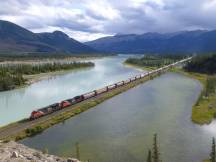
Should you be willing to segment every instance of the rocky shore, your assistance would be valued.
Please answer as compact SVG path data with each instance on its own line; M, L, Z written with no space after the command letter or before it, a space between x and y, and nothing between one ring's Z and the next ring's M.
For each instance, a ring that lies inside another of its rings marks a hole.
M28 147L18 143L11 141L6 143L0 141L0 162L81 162L77 160L72 158L65 158L59 157L52 155L47 154L40 151L29 148Z

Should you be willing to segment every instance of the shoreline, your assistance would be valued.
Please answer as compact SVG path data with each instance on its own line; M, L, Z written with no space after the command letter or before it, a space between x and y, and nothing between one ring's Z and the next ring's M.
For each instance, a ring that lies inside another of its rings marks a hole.
M52 72L42 73L31 75L26 75L22 76L28 81L26 81L26 85L19 87L21 88L27 86L28 86L37 82L39 82L45 80L51 79L53 77L59 76L61 75L68 74L72 72L77 72L93 68L91 67L84 67L80 68L67 70L63 70ZM17 89L16 87L15 89Z
M216 112L216 101L215 103L216 97L216 93L206 98L203 96L205 91L206 85L206 79L208 75L204 74L188 72L186 72L181 69L178 69L176 68L171 71L173 72L179 73L181 74L196 80L200 82L203 88L201 92L200 93L199 97L195 103L194 104L192 108L191 121L195 124L201 125L210 124L215 118L214 116Z
M142 67L141 66L128 63L125 62L122 64L128 67L135 68L135 69L143 71L143 70L148 71L154 70L158 68L154 67L144 67L146 66Z
M51 72L35 74L31 75L23 75L23 78L26 79L25 83L23 85L17 86L16 86L12 89L0 91L0 93L3 92L10 91L18 89L24 88L31 85L32 84L45 80L48 80L58 76L68 74L72 72L77 72L93 68L94 67L82 67L80 68L73 69L67 70L63 70Z

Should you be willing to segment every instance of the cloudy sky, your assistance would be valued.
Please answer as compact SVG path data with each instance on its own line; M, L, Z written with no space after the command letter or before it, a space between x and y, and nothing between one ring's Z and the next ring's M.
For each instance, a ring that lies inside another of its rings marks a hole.
M139 34L147 32L173 32L185 30L204 29L213 30L211 29L216 29L216 0L0 0L0 19L11 21L20 25L34 32L50 32L56 30L60 30L66 33L72 37L80 41L86 41L109 35L122 34L129 34L134 33Z

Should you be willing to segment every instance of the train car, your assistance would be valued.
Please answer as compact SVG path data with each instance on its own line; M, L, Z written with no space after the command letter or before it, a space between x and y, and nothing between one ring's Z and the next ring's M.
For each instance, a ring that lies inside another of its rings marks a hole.
M134 77L137 79L140 79L141 77L142 76L138 75Z
M108 91L108 87L107 87L100 89L96 90L96 94L99 95Z
M73 105L77 103L75 99L73 98L65 100L71 103L71 105Z
M116 83L117 86L121 86L124 85L124 81L123 81Z
M53 112L53 110L51 106L49 106L36 110L42 112L46 115L47 114L49 114Z
M82 95L78 96L74 97L74 98L76 102L76 103L80 102L84 100L84 96Z
M141 74L141 78L143 78L147 76L148 76L148 71L147 73Z
M110 85L108 86L108 90L111 90L116 88L118 86L115 84Z
M134 77L129 79L131 80L131 82L136 80L136 78Z
M131 82L131 80L129 79L127 80L126 81L125 79L124 84L127 84Z
M95 97L97 95L96 91L92 91L92 92L87 93L83 95L84 99L89 99L87 98Z
M45 115L43 112L39 111L34 111L31 113L30 120L33 120L41 117Z
M59 103L56 103L49 106L50 107L51 107L53 111L56 111L60 109L60 107Z
M66 101L62 101L60 104L60 107L63 108L64 108L68 107L72 105L69 101L65 100Z

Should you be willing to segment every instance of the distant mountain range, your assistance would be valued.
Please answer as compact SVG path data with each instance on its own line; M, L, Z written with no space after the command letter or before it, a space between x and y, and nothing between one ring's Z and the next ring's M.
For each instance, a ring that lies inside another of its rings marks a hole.
M77 53L95 53L98 52L94 49L71 38L67 35L64 33L60 31L55 31L52 33L34 33L28 30L13 23L6 21L4 21L0 20L0 53L4 53L4 52L8 53L13 52L34 52L55 53L71 53L69 54Z
M199 53L216 52L216 30L212 31L201 30L191 31L187 31L172 33L163 34L157 33L147 33L140 35L133 34L125 35L118 35L107 37L102 38L92 41L84 43L81 43L75 40L64 33L60 31L55 31L51 33L34 33L28 30L13 23L6 21L0 20L0 53L11 53L9 52L18 53L32 52L39 53L61 53L78 54L97 53L101 52L129 54L157 53L160 54L167 53L171 54L180 53Z
M92 41L84 43L91 47L100 51L107 52L126 53L124 54L131 53L159 53L159 54L166 53L199 53L212 52L216 52L216 31L195 30L197 31L188 31L172 33L165 34L153 33L147 33L140 35L131 34L129 35L118 35L107 37L102 38Z

